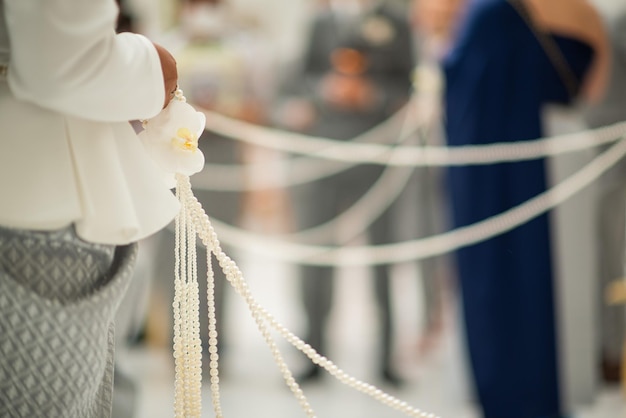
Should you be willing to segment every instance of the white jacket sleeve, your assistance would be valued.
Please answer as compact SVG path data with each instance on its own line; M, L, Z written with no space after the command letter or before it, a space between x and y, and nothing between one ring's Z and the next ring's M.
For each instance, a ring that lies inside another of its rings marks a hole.
M18 99L31 102L43 107L86 119L109 122L151 118L161 110L165 97L163 77L159 58L156 50L150 41L141 35L128 33L116 34L114 29L119 9L114 0L3 0L10 41L9 85L13 93Z

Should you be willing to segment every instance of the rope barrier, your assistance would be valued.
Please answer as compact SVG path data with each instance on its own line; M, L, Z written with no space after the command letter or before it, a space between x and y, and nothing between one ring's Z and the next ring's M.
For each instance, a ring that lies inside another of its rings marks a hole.
M253 173L265 173L279 165L280 171L286 175L274 178L271 187L287 187L308 183L337 174L354 166L357 162L345 162L319 158L311 154L303 156L281 156L276 160L250 164L206 164L203 171L193 176L191 185L196 189L228 191L248 191L268 188L267 181L258 181L258 177ZM419 131L424 125L431 123L433 111L427 108L420 112L419 101L414 95L402 108L385 121L351 140L350 143L361 143L366 144L397 137L397 131L401 128L403 132L396 142L403 142L408 137ZM255 125L248 124L253 129L260 129L270 135L295 135L284 131L272 130ZM223 131L207 126L206 130L237 140L241 140L237 134L228 135ZM222 117L229 121L237 121L203 110L208 117ZM344 142L328 139L333 142ZM304 138L310 137L300 135Z
M586 178L577 173L553 188L517 207L479 223L442 234L418 240L372 247L339 248L328 246L306 245L302 242L345 242L366 229L376 217L393 203L408 180L410 172L392 172L391 166L399 167L463 165L511 162L552 156L584 150L591 147L618 141L626 131L626 121L591 130L527 141L461 147L389 145L364 143L375 139L377 133L397 124L402 116L406 127L400 137L402 142L406 135L433 123L435 111L422 118L411 118L411 107L418 103L418 97L414 95L408 105L383 124L349 142L314 137L266 128L231 119L200 109L206 114L210 129L222 135L248 143L306 155L302 159L293 158L289 161L299 164L322 163L317 158L344 163L374 163L388 166L379 180L350 208L333 220L310 229L272 238L263 237L214 220L215 225L225 242L236 248L259 253L285 261L318 265L373 265L420 259L442 254L507 231L561 203L551 201L563 187L580 178L580 183L574 183L575 193L588 184ZM327 166L306 179L312 181L331 172ZM333 240L339 224L349 225L339 240ZM299 182L303 177L294 181L294 176L286 176L285 186ZM333 166L338 172L352 165L348 164ZM580 173L593 166L598 157ZM600 176L600 171L590 182ZM495 229L496 222L502 222ZM609 170L609 165L601 171Z
M286 132L275 129L262 127L226 117L200 108L207 118L207 125L211 131L236 140L255 145L317 158L345 162L405 166L449 166L479 164L491 164L535 159L578 151L616 141L626 128L626 121L595 129L547 138L541 138L525 141L454 147L436 146L406 146L396 147L388 145L340 141ZM395 153L394 149L402 152Z
M546 191L523 203L500 214L476 223L437 235L421 239L377 246L338 247L305 245L287 241L278 236L271 238L241 230L213 219L213 224L224 242L236 248L287 262L311 265L341 266L350 265L371 265L396 263L427 258L447 253L462 247L479 242L512 229L557 206L593 182L626 155L626 142L623 138L626 124L619 124L622 130L619 141L594 159L577 172Z
M306 230L301 230L282 238L291 241L314 243L329 243L344 244L366 230L379 216L389 209L403 191L416 167L400 167L386 166L380 177L376 181L353 205L334 218L322 224ZM399 137L399 144L407 138L406 132L412 129L411 123L406 123L401 129ZM434 116L425 112L426 116L423 120L432 124L435 120ZM393 151L392 158L395 153L402 152L400 145L396 145ZM410 107L406 110L411 111Z

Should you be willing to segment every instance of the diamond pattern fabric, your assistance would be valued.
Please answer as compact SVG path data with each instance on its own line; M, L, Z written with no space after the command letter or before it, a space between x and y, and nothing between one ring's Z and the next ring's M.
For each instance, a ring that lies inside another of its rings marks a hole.
M87 243L76 237L72 228L51 232L29 232L0 229L0 417L108 418L111 414L113 371L114 315L131 278L136 252L136 245L117 247Z

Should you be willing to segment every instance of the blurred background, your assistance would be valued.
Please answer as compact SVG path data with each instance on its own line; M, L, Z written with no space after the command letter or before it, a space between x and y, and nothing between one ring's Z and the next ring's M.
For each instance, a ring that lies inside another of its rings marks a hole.
M444 168L436 165L386 166L397 145L437 146L446 144L443 61L463 35L463 24L475 2L456 0L120 0L119 30L141 33L173 52L179 66L179 84L189 102L207 113L207 129L200 142L208 165L192 179L193 190L213 222L224 251L236 261L256 298L276 319L352 376L371 383L418 408L442 417L473 418L484 417L484 393L477 392L465 335L464 317L454 253L443 250L429 255L402 256L392 250L379 254L371 247L429 237L452 229L451 208ZM626 417L626 391L622 386L625 288L624 281L626 177L619 172L587 189L559 215L561 229L551 244L559 265L556 291L560 403L566 416L580 418ZM136 278L118 316L114 413L115 418L156 418L173 416L174 368L171 345L174 262L173 227L141 242ZM216 286L222 407L226 417L305 417L283 380L242 299L232 289L213 258ZM312 364L276 333L275 340L318 417L391 417L403 415L342 384ZM545 136L577 132L626 121L626 114L613 109L626 109L626 82L614 81L619 101L590 108L573 107L550 118ZM615 74L626 77L626 8L621 0L593 0L593 4L603 18L615 52ZM332 147L336 143L386 144L387 155L376 154L383 163L360 162L356 152ZM585 154L553 161L553 182L577 170L597 154L595 149ZM365 249L357 258L325 248L317 266L311 263L316 246ZM203 416L212 417L210 382L204 379ZM601 274L608 253L616 254L618 268ZM205 252L199 245L199 278L206 276ZM536 308L534 298L521 299L529 314ZM520 381L520 398L526 383L511 370L510 382ZM603 199L608 183L614 189L610 202ZM606 236L598 219L610 220ZM511 293L503 298L513 301L524 297ZM616 209L609 215L599 210L604 206ZM309 138L325 138L334 142L315 142ZM206 330L209 322L203 317L200 328ZM200 310L202 318L207 310L205 301ZM344 155L343 160L324 157Z

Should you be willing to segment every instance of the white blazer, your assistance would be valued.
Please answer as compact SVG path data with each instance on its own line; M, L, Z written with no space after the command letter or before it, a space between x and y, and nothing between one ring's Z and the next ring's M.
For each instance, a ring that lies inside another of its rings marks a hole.
M53 230L74 223L79 236L88 241L113 244L124 244L144 238L167 225L178 211L178 201L163 183L155 165L145 152L129 121L153 117L160 111L164 100L164 82L158 54L151 42L141 35L126 33L117 35L114 30L118 9L114 0L0 0L0 64L8 60L8 72L0 84L0 226L26 229Z

